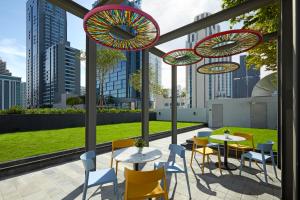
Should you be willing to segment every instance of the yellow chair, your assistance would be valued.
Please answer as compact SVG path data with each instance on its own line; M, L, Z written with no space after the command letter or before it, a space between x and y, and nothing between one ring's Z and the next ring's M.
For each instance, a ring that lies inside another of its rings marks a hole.
M120 140L112 141L112 148L111 163L111 169L113 165L113 154L115 150L123 148L130 147L135 145L135 140L133 139L124 139ZM117 175L118 167L118 161L116 161L116 173Z
M156 170L150 171L140 171L130 170L126 168L125 169L125 187L124 200L138 200L152 198L159 198L163 196L164 200L168 200L168 193L166 183L166 177L165 173L164 168L160 168ZM160 181L163 181L163 187L161 186Z
M234 136L237 136L244 137L246 140L247 141L251 143L251 146L244 145L242 144L237 143L239 142L232 144L228 144L227 153L228 156L230 149L234 149L236 154L236 160L238 157L238 151L242 152L242 154L246 151L254 151L255 149L253 135L248 133L233 133Z
M207 147L208 142L209 144L208 138L198 138L195 136L194 135L193 141L192 152L190 166L192 167L193 156L195 158L196 153L198 153L202 154L203 159L202 162L202 174L204 174L204 171L205 157L207 157L208 164L209 162L209 155L217 155L218 159L219 166L220 172L221 174L222 172L221 167L221 163L220 152L213 149L209 147Z

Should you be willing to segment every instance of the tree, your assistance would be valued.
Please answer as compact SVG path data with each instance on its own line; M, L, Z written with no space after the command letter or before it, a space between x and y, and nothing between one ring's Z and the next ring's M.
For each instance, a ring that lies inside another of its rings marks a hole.
M72 107L75 105L82 104L83 102L81 98L79 97L69 97L68 99L67 97L66 104L71 106Z
M102 48L97 50L96 64L97 70L97 74L99 81L99 92L100 96L99 97L99 104L100 108L102 108L104 104L104 88L105 80L107 73L121 61L125 61L126 59L126 57L122 51L106 48Z
M264 7L252 12L250 12L234 18L230 20L231 24L234 25L238 23L243 23L243 28L247 28L252 29L259 31L263 34L270 33L278 31L280 15L280 6L278 2L275 2L274 4ZM248 51L249 54L246 59L247 67L250 68L253 63L258 70L261 66L265 66L267 70L277 70L277 44L276 40L272 40L267 42L262 43L255 48ZM232 7L242 3L247 0L223 0L222 6L224 9Z
M160 95L164 94L163 93L163 90L161 86L160 85L156 83L156 80L154 71L152 67L150 67L149 70L149 90L151 94ZM129 83L136 91L141 92L142 92L142 72L141 70L137 70L137 71L131 74L130 76Z

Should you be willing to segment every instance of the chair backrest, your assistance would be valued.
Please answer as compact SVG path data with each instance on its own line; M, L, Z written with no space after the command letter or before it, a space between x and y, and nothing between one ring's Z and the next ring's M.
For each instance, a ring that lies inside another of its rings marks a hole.
M212 134L213 130L209 128L202 128L202 130L201 128L197 134L197 137L208 137Z
M208 142L209 144L208 138L203 138L194 136L193 139L193 140L194 145L201 146L205 146L203 147L207 146Z
M261 143L257 145L257 149L261 151L263 153L273 153L272 149L274 142L272 141L268 141L265 143Z
M94 160L92 160L96 157L96 153L93 151L89 151L85 153L80 156L81 161L82 160L84 167L86 171L89 171L95 168Z
M149 193L148 189L145 190L145 188L153 187L153 189L157 187L159 183L159 181L162 181L163 185L163 189L165 193L167 193L166 178L164 168L159 168L155 170L151 171L139 171L131 170L127 168L125 168L125 188L124 199L127 200L128 198L128 194L129 188L134 188L134 189L139 191L139 196L136 196L136 199L145 199L145 196L150 194Z
M170 153L176 155L177 155L182 158L185 158L185 148L179 145L174 144L170 144L169 147Z
M113 150L129 147L134 146L135 142L135 140L133 139L121 139L123 140L118 140L112 141L112 151L115 151Z
M253 134L247 133L236 132L234 133L233 134L233 135L243 137L247 140L245 141L250 141L252 143L253 149L254 147L254 143Z

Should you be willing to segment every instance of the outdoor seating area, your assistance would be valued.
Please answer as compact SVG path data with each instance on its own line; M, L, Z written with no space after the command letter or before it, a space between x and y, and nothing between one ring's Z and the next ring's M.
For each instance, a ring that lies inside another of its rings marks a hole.
M116 180L115 168L110 169L112 152L98 155L96 161L97 167L97 171L89 171L93 166L92 158L96 155L90 152L83 155L80 160L52 167L38 171L7 179L0 182L0 199L62 199L66 200L73 199L84 199L83 194L88 199L128 199L132 199L130 195L145 195L145 199L153 195L152 197L157 195L166 196L170 199L208 199L281 199L281 183L280 178L276 178L271 164L264 165L268 174L263 173L262 165L253 163L251 169L248 165L248 160L244 160L246 165L242 168L242 174L240 175L240 170L223 170L220 174L220 168L214 163L218 163L218 156L212 155L203 166L201 154L196 154L194 159L191 152L178 145L169 145L170 137L166 138L157 140L150 142L151 151L145 152L145 156L148 161L144 163L139 163L138 168L139 171L135 171L132 159L118 162L118 174ZM202 130L197 130L178 135L178 144L184 143L184 141L197 135ZM122 152L124 159L129 158L125 156L133 153L127 152L126 147L121 151L115 150L119 159ZM231 156L228 161L236 166L240 166L240 159ZM164 176L166 176L166 183L158 184L160 180L164 180ZM191 156L193 160L191 167L185 163L190 163ZM281 171L277 169L277 176L281 177ZM151 177L153 184L147 181ZM267 175L268 185L265 180L265 175ZM253 158L253 162L257 159Z

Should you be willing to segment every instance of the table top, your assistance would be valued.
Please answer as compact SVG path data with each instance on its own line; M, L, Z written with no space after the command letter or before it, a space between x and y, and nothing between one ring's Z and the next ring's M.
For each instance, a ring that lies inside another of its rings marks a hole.
M224 134L220 135L222 134L218 135L211 135L210 138L213 139L225 141L238 142L247 140L246 139L246 138L238 136L228 135L228 137L224 137L226 136Z
M141 148L133 147L127 147L129 148L124 148L116 150L113 153L113 158L118 161L120 162L133 163L144 163L158 159L162 156L162 152L159 150L155 148L151 147L145 147Z

